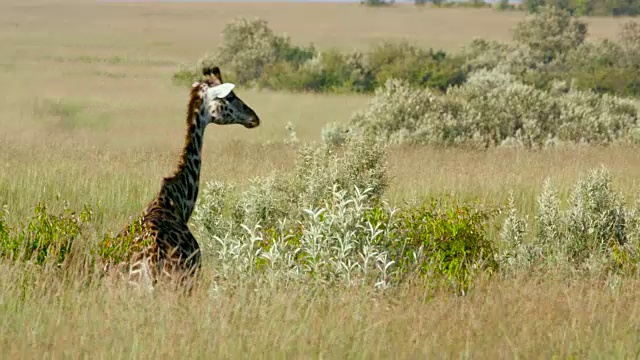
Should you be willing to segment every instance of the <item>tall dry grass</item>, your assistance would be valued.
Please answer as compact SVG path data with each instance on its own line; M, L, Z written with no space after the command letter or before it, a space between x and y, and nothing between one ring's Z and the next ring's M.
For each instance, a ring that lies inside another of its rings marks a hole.
M152 295L138 293L130 289L103 283L85 286L81 280L51 273L35 274L22 268L2 265L0 327L3 335L0 341L4 356L11 358L234 358L587 358L629 358L638 355L640 340L639 286L637 280L629 280L614 290L595 280L568 281L564 279L532 277L487 282L465 297L455 298L442 294L425 294L415 287L397 289L386 295L335 288L318 288L299 286L288 288L257 287L250 283L236 284L233 289L213 294L206 286L185 299L173 292L159 290Z

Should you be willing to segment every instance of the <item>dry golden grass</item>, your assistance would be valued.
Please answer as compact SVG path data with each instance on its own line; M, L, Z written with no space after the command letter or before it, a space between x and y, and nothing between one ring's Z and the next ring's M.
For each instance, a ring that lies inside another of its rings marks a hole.
M269 21L274 31L288 33L298 44L312 42L323 48L336 47L343 49L364 48L376 41L406 39L421 45L455 51L475 37L507 41L511 38L511 30L526 15L522 12L497 12L490 9L457 9L417 8L412 5L399 5L389 8L370 8L354 4L319 3L315 4L269 3L152 3L90 2L75 0L53 1L33 0L26 4L15 1L7 1L0 5L3 46L17 46L22 54L38 58L80 55L111 56L115 54L154 62L169 61L191 62L218 46L221 31L228 22L237 17L260 17ZM616 36L620 19L595 17L587 19L590 34L595 38L608 38Z
M3 267L0 282L2 302L0 314L1 345L5 357L14 359L53 358L204 358L327 358L334 359L409 358L488 358L635 358L640 350L640 314L638 303L640 284L635 280L627 281L614 290L594 280L570 281L560 279L533 277L488 282L463 299L438 294L428 299L418 288L403 288L382 296L366 291L356 292L338 288L295 287L286 289L240 283L236 288L216 294L200 289L187 299L167 291L158 291L152 296L109 285L82 285L78 279L60 278L50 274L30 275L33 286L26 278L24 269Z
M171 172L181 147L187 90L173 86L169 79L180 63L191 63L218 45L221 28L236 15L265 17L276 31L289 33L296 43L316 42L320 47L361 48L381 39L407 39L423 45L455 50L475 36L506 41L523 14L463 9L416 9L411 6L377 9L335 4L209 4L114 3L31 1L1 1L0 7L0 205L8 205L12 224L22 219L41 200L49 201L58 193L76 209L85 203L98 204L95 234L87 241L94 241L105 229L117 230L129 216L138 212L157 190L161 177ZM633 357L638 355L638 283L631 280L615 292L594 281L522 279L490 282L462 300L440 295L426 304L417 289L400 289L392 296L380 298L333 289L317 293L301 289L253 291L249 285L216 298L203 290L187 300L162 292L151 298L138 297L120 287L83 287L74 279L6 264L0 266L0 349L9 358L121 358L182 357L221 358L250 356L307 358L450 357ZM398 201L415 195L453 192L494 204L504 202L512 189L520 207L531 210L545 177L549 176L565 191L583 171L604 163L613 173L618 185L629 198L636 195L640 170L640 156L634 148L591 148L537 152L509 150L472 151L410 148L392 148L388 159L392 181L389 196ZM251 177L291 168L294 151L281 143L287 136L285 125L292 121L301 140L318 140L320 128L328 121L345 121L366 103L368 97L309 95L249 91L239 88L238 92L262 117L263 125L251 131L238 127L209 127L204 152L203 181L219 178L241 185ZM614 37L619 19L589 18L591 34L595 37Z

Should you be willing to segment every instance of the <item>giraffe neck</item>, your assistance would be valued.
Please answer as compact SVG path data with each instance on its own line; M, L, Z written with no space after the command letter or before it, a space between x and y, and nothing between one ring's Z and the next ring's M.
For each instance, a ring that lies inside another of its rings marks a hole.
M198 195L200 175L203 138L206 125L201 122L198 112L194 111L188 117L184 148L177 168L173 176L164 179L162 188L159 197L162 204L171 208L186 223L189 219L194 209L196 200Z

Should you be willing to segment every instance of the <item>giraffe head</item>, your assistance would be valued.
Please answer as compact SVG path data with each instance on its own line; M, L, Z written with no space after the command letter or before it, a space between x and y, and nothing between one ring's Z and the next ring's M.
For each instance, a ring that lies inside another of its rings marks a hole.
M200 120L206 124L213 123L221 125L234 124L240 124L248 128L252 128L256 127L260 124L260 120L258 116L250 107L234 94L233 89L236 85L229 83L224 83L218 67L207 67L203 69L204 80L196 82L192 85L192 111L197 111L200 117Z

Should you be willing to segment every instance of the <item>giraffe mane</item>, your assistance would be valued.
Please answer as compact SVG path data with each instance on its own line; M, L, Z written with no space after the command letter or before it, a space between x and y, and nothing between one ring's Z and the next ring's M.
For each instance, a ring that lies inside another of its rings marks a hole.
M190 124L197 111L198 111L201 105L203 100L200 94L200 86L195 86L191 89L189 102L187 108L187 113L186 124Z
M183 146L177 167L176 167L172 176L164 179L167 180L174 178L183 170L186 165L184 160L187 151L187 147L186 145L191 134L196 126L196 122L195 118L198 113L203 100L200 94L200 86L195 86L191 89L189 102L187 107L186 118L186 131L184 139Z
M185 142L184 140L185 147L183 147L179 162L172 176L173 179L185 166L184 160L187 150L186 146L188 138L196 126L195 119L204 100L201 94L201 88L200 84L204 83L209 87L221 84L223 83L221 73L218 66L207 66L202 69L203 78L201 81L194 83L190 91L190 96L186 114L186 120L187 130L185 136Z

